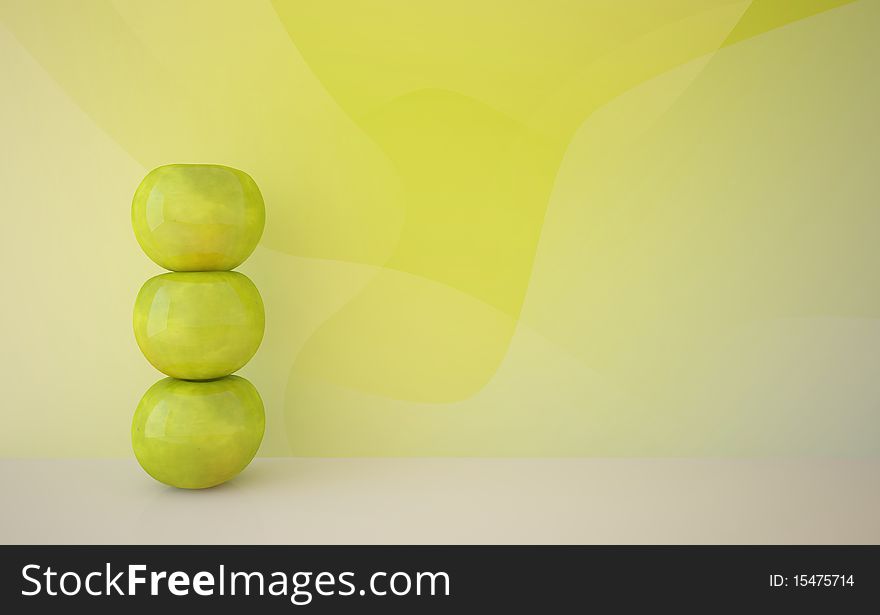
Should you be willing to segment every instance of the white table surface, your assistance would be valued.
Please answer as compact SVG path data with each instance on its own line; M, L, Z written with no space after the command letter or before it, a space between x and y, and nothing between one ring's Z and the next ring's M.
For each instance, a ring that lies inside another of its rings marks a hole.
M135 544L204 543L361 544L558 543L880 543L880 460L796 459L544 459L378 458L338 459L257 459L241 476L223 486L205 491L179 491L154 482L131 460L0 460L0 543L131 543Z

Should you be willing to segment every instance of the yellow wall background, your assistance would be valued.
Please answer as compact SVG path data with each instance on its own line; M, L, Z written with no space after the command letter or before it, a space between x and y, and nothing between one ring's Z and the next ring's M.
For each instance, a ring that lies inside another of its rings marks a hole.
M266 339L243 373L263 393L268 419L262 455L418 455L535 456L652 455L875 455L879 452L880 242L878 83L880 3L869 0L718 0L535 2L334 2L279 0L273 2L0 0L0 113L3 271L0 456L129 456L129 420L140 395L159 376L140 355L131 334L131 306L142 281L159 271L138 249L129 225L130 196L148 169L170 162L216 162L244 169L256 179L267 201L267 227L261 245L242 269L261 289L267 309Z

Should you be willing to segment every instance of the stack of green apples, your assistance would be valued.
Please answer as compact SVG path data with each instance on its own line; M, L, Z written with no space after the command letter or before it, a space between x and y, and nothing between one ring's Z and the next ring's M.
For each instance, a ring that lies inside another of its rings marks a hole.
M157 167L146 176L135 193L132 205L132 223L139 245L154 262L171 271L148 279L136 297L133 320L136 341L149 363L168 376L148 389L135 411L131 433L134 452L144 470L160 482L180 488L197 489L215 486L232 478L248 465L258 450L265 428L264 405L255 387L246 379L232 375L249 361L261 344L266 320L261 295L248 277L232 270L243 262L257 246L265 224L265 207L261 193L250 175L224 165L182 164Z

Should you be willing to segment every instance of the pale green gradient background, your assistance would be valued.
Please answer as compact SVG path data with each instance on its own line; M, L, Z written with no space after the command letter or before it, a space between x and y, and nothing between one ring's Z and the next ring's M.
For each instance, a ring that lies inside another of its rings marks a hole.
M242 168L254 177L267 200L267 226L261 245L241 268L261 290L268 318L263 347L240 373L256 384L267 406L267 429L260 455L684 456L877 455L880 450L880 185L879 2L650 0L527 3L477 2L66 2L0 0L0 178L3 212L0 249L3 258L1 456L130 456L130 419L141 394L160 377L140 355L131 333L131 308L139 286L159 270L141 253L130 229L129 205L138 182L152 167L173 162L211 162Z

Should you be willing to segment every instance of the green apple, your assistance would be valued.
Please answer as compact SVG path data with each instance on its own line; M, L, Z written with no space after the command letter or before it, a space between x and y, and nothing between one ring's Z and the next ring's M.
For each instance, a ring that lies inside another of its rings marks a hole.
M151 364L166 375L185 380L205 380L227 376L244 366L256 352L262 340L265 323L264 307L259 292L249 278L239 272L172 272L153 277L144 284L136 298L133 317L134 333L140 349Z
M131 216L135 235L144 252L161 267L175 271L227 271L239 265L252 253L262 234L265 222L265 207L260 191L252 178L241 170L219 165L197 164L173 164L159 167L150 172L140 184L133 198Z
M254 386L245 379L235 375L215 380L198 382L166 378L157 382L146 392L135 411L131 431L134 452L142 468L156 480L178 488L197 489L212 487L231 479L248 465L258 450L264 433L265 419L263 402Z

